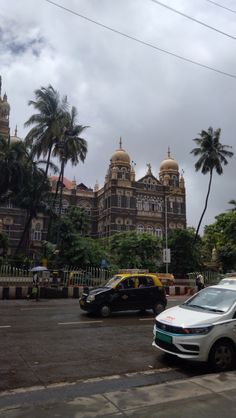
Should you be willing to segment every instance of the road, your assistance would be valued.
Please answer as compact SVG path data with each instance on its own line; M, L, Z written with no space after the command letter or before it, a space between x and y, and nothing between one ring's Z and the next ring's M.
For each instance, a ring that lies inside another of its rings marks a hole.
M151 346L154 316L151 311L144 315L136 312L116 313L109 318L104 319L81 312L77 299L67 299L65 300L18 301L8 300L0 301L1 316L0 321L0 391L4 391L17 388L76 381L117 375L121 376L139 372L151 376L155 375L155 379L162 381L200 374L206 371L205 367L169 358ZM169 307L184 301L183 297L169 297Z

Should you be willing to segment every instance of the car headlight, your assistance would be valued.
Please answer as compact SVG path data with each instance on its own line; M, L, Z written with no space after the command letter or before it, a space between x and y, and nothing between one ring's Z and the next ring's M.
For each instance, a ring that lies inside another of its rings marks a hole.
M201 327L187 328L183 328L183 330L185 334L198 335L200 334L203 335L207 334L212 330L213 326L204 326L206 327Z
M87 302L91 302L95 300L95 296L93 295L89 295L86 300Z

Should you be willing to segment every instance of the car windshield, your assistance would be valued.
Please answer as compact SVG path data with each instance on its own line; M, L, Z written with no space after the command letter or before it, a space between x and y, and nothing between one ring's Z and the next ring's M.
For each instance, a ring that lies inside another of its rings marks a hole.
M110 287L114 288L122 278L121 276L113 276L109 281L105 283L105 287Z
M183 305L184 307L188 307L193 309L206 310L218 313L226 312L231 308L232 304L236 302L236 291L227 289L209 288L204 288L201 292L197 293L194 297L187 301Z

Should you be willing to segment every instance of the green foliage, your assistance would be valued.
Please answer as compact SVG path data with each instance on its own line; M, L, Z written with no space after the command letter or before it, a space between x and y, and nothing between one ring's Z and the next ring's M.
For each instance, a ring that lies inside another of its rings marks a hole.
M125 233L121 233L113 235L110 239L110 243L109 244L113 262L121 268L137 268L148 269L151 271L156 271L160 262L161 252L161 243L159 238L147 233L142 234L138 234L135 232L129 232Z
M4 257L7 253L9 243L8 240L8 236L2 232L0 232L0 256L3 256Z
M4 200L4 198L9 197L13 193L17 193L21 188L23 184L24 180L24 167L29 157L27 150L24 143L20 142L11 143L4 138L0 136L0 200Z
M224 271L227 271L236 268L236 212L232 212L223 213L215 217L216 221L214 224L205 227L204 235L203 240L206 251L210 256L214 247L216 250L216 260L221 264Z
M199 237L195 245L194 246L195 237L195 233L193 229L189 228L190 229L178 229L171 231L168 237L168 246L171 251L171 262L169 266L169 271L175 274L185 274L190 272L199 270L201 266L201 241Z
M202 130L198 138L193 139L198 146L191 151L192 155L199 157L195 165L196 172L200 170L204 174L210 174L208 188L204 208L202 213L196 230L195 237L195 243L197 238L202 221L207 208L209 195L210 193L213 173L214 169L220 176L223 172L223 166L228 164L227 158L231 158L233 156L233 152L227 150L233 147L226 145L221 145L220 140L221 129L217 129L214 131L212 127L209 127L207 131Z

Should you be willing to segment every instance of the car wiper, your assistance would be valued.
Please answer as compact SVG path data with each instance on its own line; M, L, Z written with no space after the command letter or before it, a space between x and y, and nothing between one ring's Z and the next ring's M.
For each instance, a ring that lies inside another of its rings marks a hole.
M203 308L213 312L222 313L225 311L223 310L217 309L215 308L205 307Z
M196 308L204 310L208 310L210 309L204 306L193 304L184 304L184 305L189 307L192 308Z

